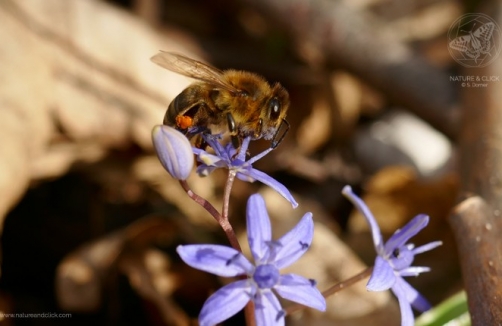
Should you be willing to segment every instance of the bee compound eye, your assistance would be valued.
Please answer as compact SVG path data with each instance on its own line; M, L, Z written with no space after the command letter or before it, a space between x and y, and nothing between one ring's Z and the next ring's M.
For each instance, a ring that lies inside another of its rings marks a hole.
M273 120L274 120L278 119L280 114L281 108L281 104L278 98L276 97L275 97L271 99L269 103L269 118Z

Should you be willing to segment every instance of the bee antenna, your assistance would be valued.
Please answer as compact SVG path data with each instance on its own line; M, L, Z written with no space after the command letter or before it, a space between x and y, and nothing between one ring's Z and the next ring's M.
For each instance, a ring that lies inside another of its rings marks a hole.
M290 128L290 125L288 121L284 119L283 118L279 127L273 137L271 144L271 148L274 149L281 143L288 132ZM283 131L285 132L280 133L283 128L284 125L287 128Z

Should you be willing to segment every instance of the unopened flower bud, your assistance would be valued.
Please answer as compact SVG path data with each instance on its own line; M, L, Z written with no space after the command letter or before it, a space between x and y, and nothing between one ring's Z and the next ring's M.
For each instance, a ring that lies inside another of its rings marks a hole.
M180 180L186 180L190 174L192 170L194 162L194 156L191 145L187 137L177 130L175 128L164 125L156 125L152 131L152 141L159 159L162 165L173 178Z

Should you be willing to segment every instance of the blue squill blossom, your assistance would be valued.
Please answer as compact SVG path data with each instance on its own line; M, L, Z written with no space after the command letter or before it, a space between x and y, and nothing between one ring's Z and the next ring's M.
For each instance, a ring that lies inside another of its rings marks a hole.
M194 159L191 145L187 137L177 130L175 128L164 125L156 125L152 131L152 141L158 157L162 165L173 178L180 180L186 180L191 173L194 163Z
M254 265L242 253L232 248L220 245L192 245L178 246L177 251L185 263L195 268L224 277L246 276L245 279L238 280L223 287L210 296L203 306L199 318L200 326L211 326L219 323L229 318L242 309L251 299L255 305L255 315L258 326L281 326L285 324L285 313L276 295L277 294L283 298L323 311L326 309L325 299L316 287L315 281L295 274L280 274L279 270L290 265L298 259L310 247L313 237L314 225L311 213L305 214L298 224L291 230L275 242L271 237L271 226L263 198L256 193L249 198L247 208L247 223L248 239L254 261Z
M270 148L253 157L246 161L246 153L251 139L250 137L244 138L238 153L230 141L225 145L221 144L217 135L203 134L204 139L214 151L214 155L206 151L198 148L192 148L200 163L196 171L201 175L207 175L218 168L224 168L236 171L236 177L244 181L253 182L257 180L271 187L291 203L295 209L298 204L286 187L268 175L252 167L251 165L266 155L273 149Z
M418 215L402 228L396 231L388 240L384 245L382 235L376 220L367 206L358 196L354 194L350 186L344 186L342 192L356 207L362 214L370 226L375 247L377 254L373 271L366 288L370 291L382 291L391 289L398 300L401 313L401 326L413 326L415 322L411 306L422 313L430 308L430 305L424 297L402 278L408 276L417 276L421 273L430 271L429 267L421 267L411 266L415 255L421 253L431 250L442 244L442 241L435 241L419 247L415 248L413 244L406 243L429 223L429 216L422 214Z

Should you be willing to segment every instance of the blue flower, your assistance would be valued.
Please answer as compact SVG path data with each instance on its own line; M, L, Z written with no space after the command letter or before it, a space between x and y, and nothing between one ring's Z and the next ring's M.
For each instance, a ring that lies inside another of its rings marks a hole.
M236 281L223 287L208 298L201 311L199 318L200 326L209 326L217 324L234 315L244 307L251 300L255 302L255 315L258 326L273 325L284 325L285 313L276 297L276 293L283 298L323 311L326 307L325 299L315 286L316 282L294 274L280 274L279 270L292 264L308 249L312 241L314 226L311 213L307 213L293 229L276 241L271 240L271 226L263 198L259 194L250 196L247 207L247 217L248 239L254 261L254 265L240 252L232 248L220 245L192 245L178 246L177 251L185 263L195 268L224 277L233 277L246 274L246 279Z
M175 129L175 128L164 125L156 125L152 131L152 141L158 157L162 165L173 178L180 180L186 180L191 173L194 163L194 158L190 142L185 135Z
M218 168L225 168L236 171L236 177L244 181L253 182L257 180L269 186L275 190L290 202L295 209L298 204L286 187L268 175L260 171L253 168L252 164L268 154L273 148L268 149L246 161L246 154L251 138L249 137L244 139L238 152L233 146L231 142L225 145L220 144L218 136L205 133L203 135L204 139L216 153L212 154L204 150L197 148L193 148L193 152L197 155L198 161L202 163L198 166L197 171L200 175L207 175Z
M440 240L415 248L413 244L405 244L427 225L430 218L426 215L418 215L402 228L396 231L388 240L384 245L382 235L376 220L364 202L358 196L354 194L350 186L345 186L341 192L352 202L365 218L370 226L375 247L377 254L373 271L366 288L370 291L382 291L391 289L398 300L402 316L401 323L402 326L410 326L414 325L414 318L411 306L422 313L430 308L430 305L424 297L419 293L408 283L402 278L408 276L418 276L420 273L430 271L429 267L421 267L411 266L415 255L421 253L431 250L442 244Z

